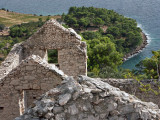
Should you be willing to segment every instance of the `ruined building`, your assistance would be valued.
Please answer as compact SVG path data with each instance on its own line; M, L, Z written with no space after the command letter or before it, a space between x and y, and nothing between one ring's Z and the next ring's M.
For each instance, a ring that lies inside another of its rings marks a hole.
M85 42L81 42L81 37L72 29L67 29L63 27L54 20L47 21L47 23L25 42L15 45L5 60L0 67L0 120L10 120L23 113L23 111L31 105L33 101L37 99L41 95L61 83L65 75L73 76L75 77L79 75L87 75L87 61L86 46ZM53 64L47 63L48 55L47 50L53 49L58 51L58 68Z
M132 95L120 90L119 88L123 88L123 90L129 92L127 87L122 83L126 83L124 81L116 80L93 79L86 76L87 72L87 64L86 43L81 41L81 37L72 29L67 29L63 27L54 20L50 20L44 24L42 28L37 31L36 33L23 43L16 44L0 67L0 120L73 120L160 120L160 111L158 105L151 102L144 102ZM48 63L47 50L58 50L58 65ZM137 95L142 96L138 92ZM153 98L155 98L153 94Z
M160 110L157 105L156 105L151 102L147 103L148 102L143 102L135 97L135 96L129 94L102 81L102 79L95 79L84 76L79 76L78 80L77 81L71 77L66 77L61 85L52 89L47 92L37 101L21 116L14 119L15 120L160 120Z

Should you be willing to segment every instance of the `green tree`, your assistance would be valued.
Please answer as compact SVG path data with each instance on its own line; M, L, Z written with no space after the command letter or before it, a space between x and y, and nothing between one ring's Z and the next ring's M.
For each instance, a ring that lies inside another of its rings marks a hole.
M39 18L38 25L38 27L41 27L43 24L42 18Z
M109 27L107 30L108 35L109 34L112 34L115 38L119 38L120 37L120 33L119 28L115 27Z
M141 73L137 75L145 74L143 75L147 76L148 79L158 79L159 82L160 80L160 51L152 51L153 55L151 58L147 58L141 61L137 66L139 67L139 71L141 71Z
M109 38L105 37L102 37L98 39L89 40L87 41L88 47L88 66L90 71L91 69L91 71L95 69L95 68L100 70L101 69L105 66L109 66L113 68L114 69L116 69L118 65L120 65L122 62L122 54L120 54L120 53L116 51L115 44L111 42Z
M95 25L99 26L104 24L104 21L100 18L95 18L93 22Z
M99 32L95 32L87 31L88 32L83 32L82 35L84 39L89 40L101 37L101 34Z
M4 24L0 24L0 31L4 30L5 26Z
M77 7L70 7L69 10L68 14L71 14L76 12Z
M10 29L10 36L13 37L22 37L23 35L23 29L17 26Z
M78 22L80 26L85 27L83 28L87 27L88 23L89 25L89 20L86 18L81 18Z
M152 53L154 56L152 58L156 65L156 70L158 78L158 81L160 81L160 51L152 51Z

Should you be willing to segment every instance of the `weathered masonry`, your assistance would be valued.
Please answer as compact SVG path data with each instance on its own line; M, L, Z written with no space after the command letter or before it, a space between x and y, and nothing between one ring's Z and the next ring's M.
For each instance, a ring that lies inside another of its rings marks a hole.
M83 42L82 43L81 38L72 28L66 29L55 21L52 20L52 21L47 22L39 31L32 36L24 43L23 44L23 59L24 59L33 54L36 55L40 56L42 59L46 59L47 62L47 50L51 49L58 50L58 62L60 70L61 70L66 74L72 76L82 75L86 75L87 71L87 63L86 46L85 42Z
M14 119L15 120L160 120L160 110L157 105L156 105L151 102L143 102L135 97L123 91L108 84L109 83L102 82L102 79L94 79L84 76L79 76L78 80L77 81L75 80L71 77L66 77L65 82L57 87L54 88L44 94L38 101L21 116Z
M81 42L81 37L72 29L67 29L62 26L54 20L50 20L44 24L42 28L41 28L32 36L25 42L17 44L13 47L11 51L5 60L0 67L0 120L11 120L23 113L39 96L43 94L47 91L55 87L60 84L67 75L75 77L79 75L87 75L87 61L86 46L85 42ZM58 51L58 59L59 69L54 64L50 64L46 61L48 61L47 50L51 50L49 49L53 49Z
M61 83L62 80L64 75L62 71L58 70L55 66L51 66L42 60L40 57L34 55L29 57L25 60L21 62L21 63L2 79L1 83L0 92L0 106L1 110L0 114L1 120L11 120L16 116L23 113L25 109L29 107L33 102L35 100L41 95L47 91Z

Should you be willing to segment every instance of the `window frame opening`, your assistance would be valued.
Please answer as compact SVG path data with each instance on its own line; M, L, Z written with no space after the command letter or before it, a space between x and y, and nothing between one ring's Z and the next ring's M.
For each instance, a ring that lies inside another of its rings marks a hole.
M55 64L57 67L58 63L58 50L56 49L49 49L48 51L47 49L48 62L50 64Z

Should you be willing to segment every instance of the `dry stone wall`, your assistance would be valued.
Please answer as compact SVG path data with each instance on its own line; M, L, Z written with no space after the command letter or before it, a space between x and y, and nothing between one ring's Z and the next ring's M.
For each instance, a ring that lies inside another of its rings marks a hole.
M50 65L44 60L37 56L33 55L24 60L15 68L1 80L0 93L0 106L1 110L0 114L1 120L11 120L17 116L24 112L25 109L32 105L33 101L37 99L42 94L60 84L63 79L64 79L65 75L65 74L54 65Z
M68 77L63 81L61 85L45 93L40 99L35 102L33 106L26 111L22 116L15 118L15 120L71 120L159 120L160 118L160 111L157 105L156 105L152 103L143 102L134 96L131 95L123 91L110 85L109 84L97 79L93 79L85 76L80 76L77 83L72 77Z
M111 79L103 79L103 81L108 83L113 86L116 87L120 88L120 90L124 91L130 94L134 95L143 101L150 102L152 102L156 104L160 107L160 94L156 94L152 91L145 92L140 89L142 87L136 80L130 79L113 79L109 78ZM152 89L158 92L160 92L158 85L155 81L156 80L144 80L140 82L143 82L141 83L145 85L150 84Z

